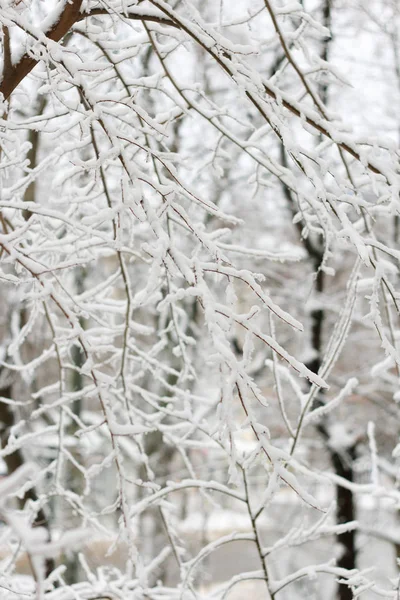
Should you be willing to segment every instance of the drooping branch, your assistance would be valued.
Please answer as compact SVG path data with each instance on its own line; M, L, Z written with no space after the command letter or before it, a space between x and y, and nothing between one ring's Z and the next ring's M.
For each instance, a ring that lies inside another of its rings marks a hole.
M299 105L269 82L263 81L264 92L271 98L279 103L292 114L303 120L322 135L329 139L341 149L361 163L369 170L375 174L383 176L387 183L391 183L391 175L373 160L366 160L361 154L357 145L340 139L340 132L332 132L330 123L322 116L307 108ZM155 22L162 25L167 25L180 29L186 33L198 44L203 47L229 76L235 78L231 54L224 48L222 50L216 42L212 45L207 45L201 36L197 35L197 30L191 27L187 20L179 19L174 10L165 3L150 0L157 10L136 8L130 9L128 13L122 16L131 20ZM104 9L95 9L87 13L81 13L82 0L73 0L71 4L67 4L57 23L53 24L45 34L47 38L53 41L60 41L68 32L74 24L90 16L112 15L114 14ZM27 52L18 63L4 70L4 77L0 84L0 90L6 101L18 85L32 70L39 61ZM265 117L265 114L253 92L245 91L246 95L258 111ZM167 15L164 18L158 11Z
M325 137L329 139L342 150L349 154L373 173L383 176L387 183L391 184L391 174L384 172L380 165L371 160L364 160L357 145L340 139L340 132L331 132L331 124L324 117L289 98L290 97L268 81L263 80L263 89L266 94L294 115L301 119ZM162 0L150 0L153 5L157 7L173 21L175 25L183 30L209 54L231 78L236 79L236 74L231 54L214 40L213 44L205 42L202 36L197 33L197 29L190 24L187 20L179 19L174 10ZM253 91L246 89L245 94L260 114L269 122L259 100ZM275 133L280 137L279 131L274 127Z

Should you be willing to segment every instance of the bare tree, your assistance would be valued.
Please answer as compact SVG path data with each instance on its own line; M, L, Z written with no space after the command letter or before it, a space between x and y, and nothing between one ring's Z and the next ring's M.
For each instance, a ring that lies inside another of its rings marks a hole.
M36 0L2 4L2 81L0 239L3 291L0 420L4 478L0 483L2 587L5 598L88 599L103 598L224 598L252 584L258 596L276 599L321 595L348 599L365 592L396 598L398 592L383 577L398 577L395 570L370 573L356 544L368 532L363 520L368 498L380 498L388 511L398 505L397 394L400 358L397 347L399 311L397 237L386 233L396 228L399 209L399 151L388 135L378 137L371 128L361 133L352 115L336 112L348 96L362 110L361 95L354 101L335 62L336 29L350 32L371 15L355 3L343 8L327 0L310 5L266 0L240 3L150 0L124 3L60 2L54 7ZM201 577L203 561L220 556L220 570L208 561L209 579ZM31 577L21 578L19 570L26 555ZM359 460L367 464L367 480L357 476ZM374 401L383 381L385 401ZM396 542L389 530L380 537ZM248 556L248 567L235 558Z

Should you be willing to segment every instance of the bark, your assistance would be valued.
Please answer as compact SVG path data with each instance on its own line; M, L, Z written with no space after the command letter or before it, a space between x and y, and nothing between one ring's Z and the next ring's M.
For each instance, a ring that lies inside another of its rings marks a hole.
M21 59L18 63L13 65L10 63L4 68L3 79L0 85L0 91L3 95L4 99L8 99L11 94L19 84L32 70L36 65L38 61L27 53ZM52 25L46 33L47 38L53 41L59 41L69 30L72 26L79 18L82 0L74 0L70 3L67 3L58 21Z
M58 21L51 26L45 33L46 37L50 40L57 42L61 40L70 30L73 25L81 20L90 16L98 16L110 14L106 9L96 9L86 14L81 12L82 0L72 0L72 2L66 2L65 7ZM16 64L12 64L10 60L5 61L3 71L3 77L0 83L0 91L3 95L6 101L15 89L21 82L33 69L38 64L38 60L30 55L30 53L26 53ZM176 24L169 19L152 15L148 15L145 20L176 27ZM128 19L140 20L144 20L144 16L132 13L128 15ZM7 27L5 33L6 40L9 45L9 32ZM9 52L5 56L10 57Z
M355 520L355 512L354 497L351 491L338 485L337 490L337 504L336 513L337 523L340 524ZM341 534L338 539L342 546L343 552L338 562L338 566L348 569L354 569L356 565L357 551L355 541L355 531L353 530ZM348 449L346 458L335 452L331 452L331 458L336 474L351 482L354 480L354 474L352 466L356 456L355 449L355 445ZM338 588L338 597L341 600L351 600L353 597L352 591L347 586L343 585Z

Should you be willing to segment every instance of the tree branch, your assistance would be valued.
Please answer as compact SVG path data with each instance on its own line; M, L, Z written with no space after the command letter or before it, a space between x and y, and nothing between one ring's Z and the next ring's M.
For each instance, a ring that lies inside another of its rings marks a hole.
M73 0L71 4L67 3L63 12L59 20L50 27L45 34L48 39L58 42L65 36L74 24L88 17L106 15L112 16L113 14L104 9L95 9L89 13L80 13L82 0ZM10 59L6 66L7 49L6 40L6 35L4 35L4 42L5 54L3 78L0 84L0 91L3 95L6 101L15 89L24 78L31 72L38 62L37 58L34 58L27 52L16 65L12 65ZM138 9L127 15L130 20L144 20L174 27L178 27L174 22L169 19L157 15L155 11L145 11Z
M4 81L7 77L12 67L11 58L10 39L9 28L4 25L3 28L3 50L4 54L3 65L3 77Z
M231 67L231 56L224 50L222 57L214 47L208 47L196 33L184 22L178 19L173 10L163 4L159 4L155 0L151 0L152 4L168 17L159 16L155 11L145 11L139 8L127 15L129 19L144 21L150 21L178 28L185 32L209 53L221 67L230 77L234 76ZM297 105L288 98L283 93L268 82L263 82L265 93L297 117L301 118L325 137L329 139L339 147L360 162L364 162L356 145L337 140L335 135L330 131L330 124L323 117L319 118L315 113ZM53 41L60 41L73 25L83 19L92 16L113 15L104 9L96 9L86 14L80 12L82 0L73 0L71 4L67 4L58 22L51 27L45 35ZM0 91L6 100L23 79L29 74L39 61L26 53L20 61L12 67L8 74L0 84ZM365 167L372 172L383 176L388 183L390 183L390 176L383 172L381 167L371 161L366 161ZM246 95L258 111L265 117L265 114L253 93L246 91Z
M4 99L8 99L13 91L19 84L32 70L36 65L38 61L27 53L26 53L17 64L9 66L0 85L0 91L3 95ZM67 3L58 21L52 25L45 34L50 40L59 41L69 30L79 17L82 0L72 0L71 4Z

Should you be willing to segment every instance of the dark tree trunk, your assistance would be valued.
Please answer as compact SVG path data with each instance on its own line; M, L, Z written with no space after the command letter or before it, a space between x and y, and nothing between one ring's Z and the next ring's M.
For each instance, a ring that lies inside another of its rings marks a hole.
M354 498L351 491L341 486L337 486L337 506L336 513L338 525L344 523L354 520L355 514ZM356 556L355 535L355 531L353 530L341 534L338 538L343 547L343 552L337 564L342 568L351 569L355 568ZM334 452L331 453L331 458L336 474L350 482L354 481L354 475L352 465L355 458L355 448L354 446L349 449L345 458ZM352 594L346 586L341 586L339 596L341 600L352 598ZM346 591L350 592L347 595Z
M330 437L328 419L323 419L316 428L324 440L329 453L332 466L336 474L350 482L354 480L353 464L356 453L356 445L351 446L340 454L333 449L329 443ZM324 242L322 238L302 237L302 224L298 221L297 226L301 241L308 255L316 274L315 291L319 300L325 289L325 273L320 269L324 255ZM306 366L317 374L322 364L323 350L323 332L326 315L324 308L317 308L311 312L311 345L315 355ZM352 492L338 485L336 491L336 522L340 524L355 520L355 506ZM339 567L349 569L356 568L357 551L355 541L355 531L353 530L337 536L337 540L341 545L343 549L337 563ZM324 0L322 7L323 24L330 30L331 24L331 0ZM345 585L339 585L337 593L337 600L349 600L353 598L352 590ZM294 199L289 188L283 184L283 192L294 214L296 211ZM325 80L319 87L320 98L326 106L328 99L328 84ZM329 47L331 40L327 38L323 43L321 56L326 62L329 58ZM286 152L283 144L281 144L281 152L282 164L288 168ZM323 393L321 390L313 406L323 405Z
M350 482L354 481L353 463L356 456L356 443L349 447L340 454L330 446L329 424L326 420L322 420L317 427L326 444L329 453L332 466L336 474ZM322 341L325 313L324 309L317 309L311 312L312 330L311 343L316 356L307 366L317 374L322 362ZM355 508L353 495L351 491L338 485L336 489L336 524L341 524L355 520ZM351 570L356 568L357 552L356 548L355 531L351 530L337 536L337 540L341 544L342 552L337 562L338 567ZM318 261L314 255L314 266L317 272L316 283L316 290L319 295L324 291L324 273L318 269L324 256L321 254ZM351 589L345 584L338 586L337 600L351 600L353 596ZM320 392L315 404L323 406L323 392Z

